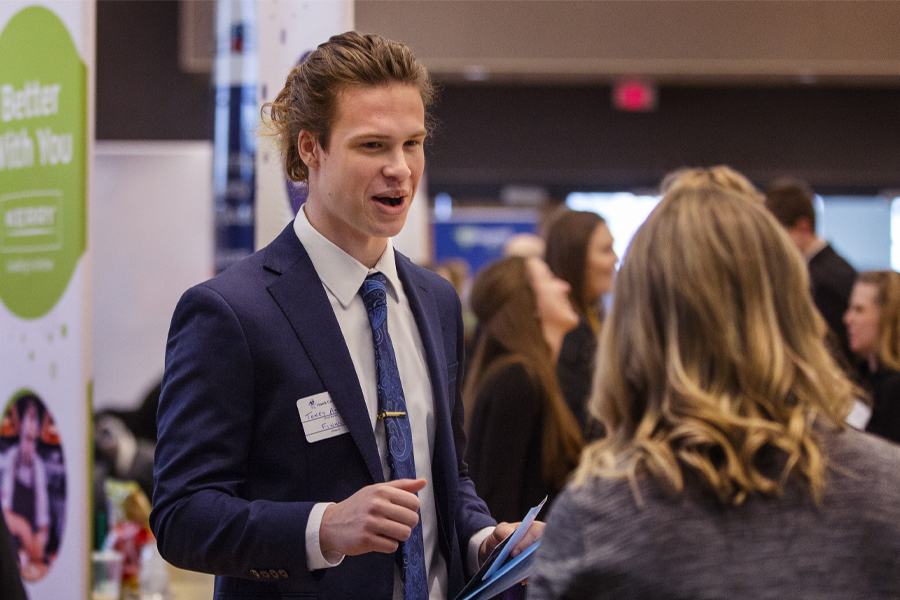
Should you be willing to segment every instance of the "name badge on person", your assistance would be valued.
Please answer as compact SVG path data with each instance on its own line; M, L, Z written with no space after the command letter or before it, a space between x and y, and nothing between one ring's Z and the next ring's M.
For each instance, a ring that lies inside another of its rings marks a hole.
M339 435L350 431L343 421L328 392L324 392L303 398L301 398L297 403L304 431L308 442L313 443Z

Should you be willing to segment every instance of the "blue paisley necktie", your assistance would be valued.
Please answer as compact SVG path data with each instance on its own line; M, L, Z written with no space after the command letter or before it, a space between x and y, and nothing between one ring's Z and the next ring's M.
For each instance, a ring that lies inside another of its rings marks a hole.
M379 407L379 417L384 421L388 451L388 460L392 479L415 479L416 475L411 430L396 359L388 331L386 296L386 277L381 273L373 273L367 276L359 292L365 304L373 334ZM414 528L409 539L401 544L397 552L404 589L404 600L428 600L427 576L424 561L424 545L420 515L420 520Z

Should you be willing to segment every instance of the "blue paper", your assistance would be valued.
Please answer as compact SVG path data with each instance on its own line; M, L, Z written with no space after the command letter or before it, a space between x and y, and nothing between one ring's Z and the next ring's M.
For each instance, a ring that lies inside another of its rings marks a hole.
M539 540L528 547L519 555L498 569L492 578L482 582L480 586L462 600L480 600L490 598L502 592L530 576L535 552L540 544Z
M491 565L485 574L483 579L487 582L493 575L504 563L512 550L525 535L548 498L546 497L536 506L531 509L511 536L510 541L503 548L501 553Z
M479 571L457 596L455 600L480 600L489 598L502 592L525 579L530 575L535 550L539 547L540 540L529 546L518 556L506 562L512 549L521 541L534 521L547 499L546 496L541 503L530 510L516 530L499 544L484 563Z

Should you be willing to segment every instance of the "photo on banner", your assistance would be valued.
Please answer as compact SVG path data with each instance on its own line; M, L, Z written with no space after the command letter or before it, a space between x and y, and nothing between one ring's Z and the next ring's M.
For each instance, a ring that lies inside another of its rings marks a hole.
M29 390L22 390L10 403L0 419L0 502L18 559L21 576L25 581L35 582L45 578L55 562L62 540L66 518L66 483L64 454L58 430L52 413L38 396Z

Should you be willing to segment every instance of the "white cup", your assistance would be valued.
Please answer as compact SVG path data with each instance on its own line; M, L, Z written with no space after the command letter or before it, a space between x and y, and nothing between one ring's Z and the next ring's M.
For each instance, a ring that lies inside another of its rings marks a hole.
M114 550L105 550L92 553L93 577L93 587L92 600L119 600L121 591L123 558L122 554Z

